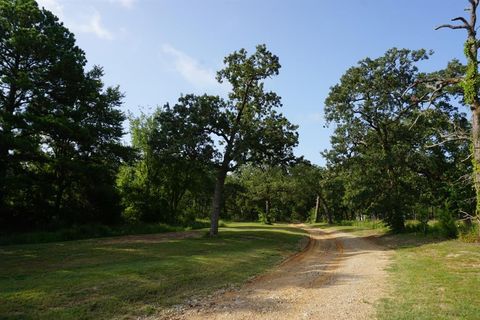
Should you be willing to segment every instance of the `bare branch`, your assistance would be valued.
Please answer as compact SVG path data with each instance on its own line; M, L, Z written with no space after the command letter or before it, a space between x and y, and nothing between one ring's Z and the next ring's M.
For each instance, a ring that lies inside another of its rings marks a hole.
M434 29L437 30L438 30L442 28L459 29L464 29L468 30L471 29L467 26L463 25L454 25L448 24L445 24L438 26Z
M465 24L463 25L470 26L468 22L465 18L461 17L455 17L457 18L454 18L450 21L461 21Z

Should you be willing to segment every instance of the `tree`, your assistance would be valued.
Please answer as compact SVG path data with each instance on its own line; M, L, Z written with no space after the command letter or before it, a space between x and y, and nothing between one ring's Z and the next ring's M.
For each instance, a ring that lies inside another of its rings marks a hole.
M280 97L273 92L265 92L263 80L279 73L280 66L278 57L269 52L265 45L259 45L253 55L248 56L246 50L242 49L227 56L224 60L225 68L218 72L217 78L220 83L225 81L229 82L232 88L228 100L217 113L223 121L212 122L212 128L218 133L224 148L221 161L217 169L217 175L212 205L210 236L218 234L218 222L220 214L226 175L237 167L248 162L257 163L267 162L272 163L293 160L292 148L297 144L298 135L295 131L297 127L293 125L281 114L276 111L281 105Z
M277 56L268 51L265 45L259 45L253 55L248 56L246 50L242 49L231 54L224 59L225 68L218 72L217 78L220 83L227 82L232 86L227 100L218 97L205 95L201 96L189 95L180 98L178 104L174 106L172 121L192 128L192 130L178 130L178 125L168 133L171 143L177 144L173 141L194 141L195 149L210 149L212 156L211 161L216 169L216 179L214 193L212 201L212 209L210 235L215 236L218 232L218 223L223 201L223 196L226 174L247 163L270 163L287 162L294 159L292 150L298 140L297 127L293 125L277 110L281 105L280 97L273 92L265 91L263 81L268 78L278 74L280 66Z
M467 59L467 63L464 76L459 76L458 72L454 76L441 74L441 77L433 77L427 80L437 84L439 90L443 89L447 86L455 86L461 89L463 97L463 102L469 106L472 112L472 127L471 132L473 175L473 179L476 192L476 210L475 214L480 218L480 84L478 51L480 47L479 40L477 37L477 9L480 3L480 0L468 0L470 7L466 10L470 12L469 20L463 17L457 17L452 19L453 22L459 21L461 24L446 24L438 26L436 29L446 28L453 29L463 29L467 31L467 39L464 46L464 53Z
M105 88L101 80L103 72L98 66L86 73L84 69L86 62L85 53L76 46L74 35L49 11L42 9L32 0L0 0L0 217L2 226L30 228L37 224L51 224L91 222L111 222L119 216L118 196L114 187L114 178L119 164L128 154L128 149L121 146L123 114L118 108L123 97L118 88Z
M171 107L167 104L164 108L160 108L151 116L142 116L131 119L132 146L137 150L139 158L134 164L123 166L117 182L122 193L126 216L132 220L140 220L148 222L157 221L169 223L175 223L185 219L185 212L180 212L180 205L185 196L189 191L191 199L202 190L210 190L204 186L210 184L211 164L214 150L208 142L208 133L205 133L203 123L187 120L190 114L187 106L197 98L193 96L187 96L179 99L179 103Z
M419 172L415 167L420 154L426 154L425 146L435 140L436 130L445 129L445 120L452 116L461 119L456 110L449 102L448 94L438 94L432 97L426 85L419 83L427 76L418 70L416 63L429 57L425 50L414 51L394 48L387 51L385 55L376 59L367 58L359 62L358 66L349 69L342 77L340 83L332 88L325 102L326 119L338 123L332 141L332 149L327 157L332 165L342 164L349 173L349 178L346 182L344 200L348 206L362 214L384 215L386 222L396 231L403 231L405 215L414 199L411 199L412 189L424 172ZM426 113L430 114L428 118L419 116ZM438 107L431 110L431 104Z

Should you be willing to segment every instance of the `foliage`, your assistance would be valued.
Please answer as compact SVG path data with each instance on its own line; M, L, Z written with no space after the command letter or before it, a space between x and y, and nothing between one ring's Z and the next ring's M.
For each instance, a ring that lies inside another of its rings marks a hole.
M343 190L342 202L346 210L351 212L357 217L364 215L383 218L394 231L404 230L405 220L416 206L434 206L441 207L446 199L451 199L453 207L467 210L472 206L455 196L462 192L466 197L472 194L471 185L459 186L452 190L452 185L468 172L471 168L461 160L468 158L469 150L468 144L464 141L453 139L447 143L439 143L444 135L452 133L456 128L469 129L468 121L450 101L450 96L446 93L427 99L429 89L419 81L427 76L416 67L419 62L429 58L429 54L423 50L414 51L393 48L377 59L364 59L345 73L339 84L333 87L325 103L326 120L336 123L335 133L332 137L332 150L324 153L331 171L335 172Z
M465 102L470 105L474 104L480 89L480 79L478 75L478 68L476 54L472 54L472 48L475 53L477 44L476 43L477 39L470 38L465 42L464 49L464 53L467 60L467 64L466 69L465 76L464 80L460 84L463 90L464 98Z
M124 217L131 222L139 222L187 223L195 220L195 216L191 216L187 212L188 205L183 202L187 194L193 200L211 196L207 185L212 184L211 170L207 164L211 157L213 150L207 146L200 146L198 143L202 138L198 127L194 128L192 123L179 123L178 113L185 112L180 104L172 108L159 109L153 116L140 115L140 117L131 119L131 126L132 146L138 153L138 159L134 163L123 165L116 181L122 197L122 203L124 207Z
M251 220L258 216L261 222L288 221L298 221L305 222L309 220L311 211L315 211L316 201L318 194L323 191L320 186L321 182L321 168L306 162L300 162L294 165L285 167L273 166L244 166L228 177L226 183L225 218L241 220Z
M0 5L0 222L1 228L20 229L37 228L53 225L70 225L80 223L116 223L120 217L119 196L114 186L115 177L119 164L129 156L129 150L121 145L123 114L119 109L123 96L118 88L105 88L102 82L103 70L97 67L85 72L86 59L84 52L76 46L74 35L50 12L39 8L34 0L1 0Z
M255 53L249 56L246 50L242 49L227 56L224 61L226 67L218 72L218 82L229 82L232 89L226 100L217 96L203 95L199 96L190 94L180 97L174 106L166 105L155 113L152 117L140 118L132 121L133 146L139 151L140 160L124 168L119 176L118 185L122 192L127 217L145 219L147 214L166 222L172 221L188 209L178 207L188 191L190 199L198 194L203 201L213 189L212 221L211 234L217 234L218 221L223 203L224 184L228 173L247 163L262 164L284 163L294 159L292 148L298 143L297 127L291 124L278 110L281 106L280 97L276 94L265 90L263 81L272 76L277 75L280 67L277 56L268 51L265 45L258 45ZM216 175L214 184L210 181L214 170Z
M464 223L459 224L458 230L459 235L459 239L463 241L464 242L469 243L480 242L480 228L478 224L468 224L464 222Z
M450 210L448 203L447 204L447 205L438 212L438 217L440 230L442 231L442 235L448 238L456 238L458 234L458 232L456 220L453 216Z

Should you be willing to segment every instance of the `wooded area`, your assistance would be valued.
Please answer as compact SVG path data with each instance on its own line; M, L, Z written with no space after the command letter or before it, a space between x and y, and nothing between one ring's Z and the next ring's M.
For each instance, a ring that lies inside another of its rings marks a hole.
M435 53L426 49L393 48L362 59L338 75L323 99L311 99L304 84L314 78L292 77L290 62L285 74L301 84L301 90L276 83L282 69L275 45L259 44L251 50L241 48L226 55L215 77L223 94L216 94L213 86L191 86L194 93L183 93L175 82L173 100L141 112L125 102L129 95L118 86L109 86L103 67L91 64L67 23L58 1L0 0L0 319L320 319L479 319L480 215L480 83L477 27L477 12L480 0L466 0L468 17L456 17L435 29L466 30L462 59L443 60L443 68L428 66ZM290 106L289 88L322 111L322 121L315 121L315 148L323 158L322 165L297 154L302 151L305 121L295 124L302 105L282 109L284 100ZM211 84L212 73L183 52L164 44L177 64ZM93 19L79 30L103 34L102 42L114 37L102 28L100 16L94 7ZM132 14L134 1L102 1L105 7L117 5ZM321 135L330 137L329 149L321 150ZM134 82L143 91L152 90L143 79ZM146 22L150 7L146 5L139 14ZM287 43L296 53L311 50ZM307 61L316 78L323 73ZM148 73L158 77L147 58ZM207 12L196 13L204 24ZM299 4L305 14L308 5ZM202 2L205 11L214 11ZM49 6L58 16L42 6ZM182 19L189 16L180 10Z
M91 224L115 225L160 222L175 225L190 225L198 219L211 218L210 236L218 233L219 220L306 222L381 219L396 232L405 231L407 220L418 220L426 231L428 219L438 219L451 237L458 235L458 226L466 233L478 222L479 185L478 162L479 91L476 28L476 11L479 1L470 0L471 19L455 18L461 25L443 25L438 28L467 29L465 48L467 66L456 60L448 62L443 70L424 72L419 65L434 53L421 50L391 48L380 57L363 59L346 71L337 84L331 88L324 106L326 120L335 128L330 150L322 151L327 163L323 168L293 155L293 150L298 144L297 128L280 111L282 104L279 94L265 89L265 82L280 73L279 57L260 44L252 54L241 48L224 58L224 67L217 74L217 80L230 86L228 97L189 94L180 96L177 102L160 107L154 113L129 117L131 144L123 143L125 115L120 110L123 94L119 87L105 87L102 82L103 70L97 66L87 71L85 53L76 45L74 35L48 10L42 9L32 0L1 0L0 5L1 134L0 139L0 225L4 231L32 231ZM467 120L471 111L473 121Z

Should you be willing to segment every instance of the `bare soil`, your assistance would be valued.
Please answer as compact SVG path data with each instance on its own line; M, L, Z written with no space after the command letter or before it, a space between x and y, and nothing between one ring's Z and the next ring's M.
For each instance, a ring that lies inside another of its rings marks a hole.
M303 251L293 256L273 270L254 279L238 290L226 290L204 299L190 301L189 305L171 310L159 318L165 319L276 319L375 319L375 303L387 293L386 268L390 262L391 251L367 238L331 230L324 230L305 228L310 234L309 242Z

